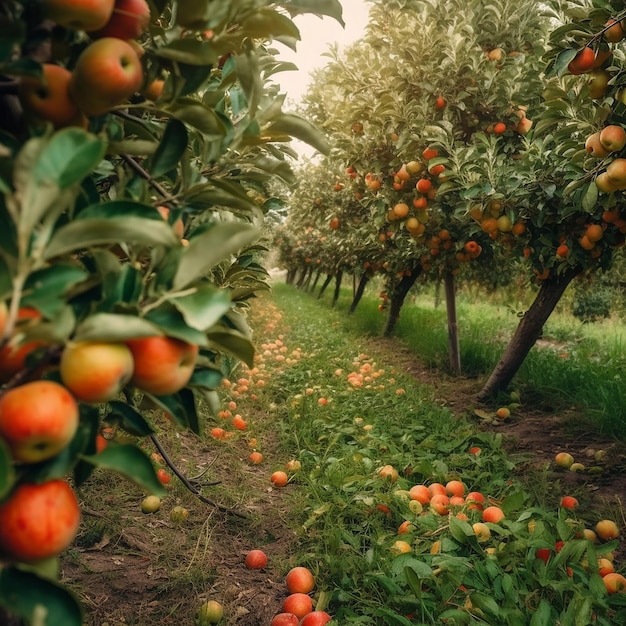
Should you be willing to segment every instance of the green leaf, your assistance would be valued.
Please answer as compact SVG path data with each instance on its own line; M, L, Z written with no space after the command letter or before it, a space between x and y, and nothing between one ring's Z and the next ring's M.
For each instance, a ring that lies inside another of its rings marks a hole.
M227 352L239 359L250 367L253 367L254 347L250 339L238 332L231 329L225 329L219 330L210 330L207 334L212 350Z
M277 2L276 4L283 7L293 16L306 13L312 13L316 15L323 15L331 17L338 21L345 28L345 24L342 18L342 7L339 0L285 0L282 2Z
M65 305L65 297L70 287L88 278L88 272L76 265L56 264L52 266L33 273L28 277L24 289L24 295L21 301L22 306L29 306L39 310L46 318L52 318L59 314Z
M145 392L144 397L150 400L155 405L163 410L167 415L172 417L181 428L186 429L190 427L190 421L186 411L182 403L181 403L179 394L164 396L156 396Z
M76 220L95 219L116 219L126 217L135 217L153 220L159 222L164 220L154 206L130 200L112 200L89 205L78 212L76 216Z
M515 492L505 497L502 503L501 507L504 512L508 516L512 513L522 508L527 499L526 495L522 492Z
M542 599L539 604L530 621L529 626L553 626L554 621L550 604L546 599Z
M289 37L298 40L300 39L300 32L294 23L287 17L272 9L266 8L262 8L255 12L249 13L241 23L241 27L247 37L271 39L277 37Z
M15 481L15 474L11 454L3 440L0 438L0 501L4 498L11 489Z
M184 341L202 346L207 346L208 342L204 332L188 326L182 314L171 303L167 302L157 308L150 311L146 314L145 319L151 322L159 328L166 336L177 338Z
M149 169L153 177L157 178L175 168L181 159L188 145L188 134L186 128L182 122L174 119L167 124L157 151L153 156L150 161Z
M188 427L196 434L200 434L200 423L198 413L196 407L196 401L192 390L184 388L179 391L178 395L186 414Z
M157 57L171 61L193 66L211 66L216 64L218 60L218 56L212 41L200 41L196 39L188 38L184 39L177 39L166 45L158 48L155 53Z
M205 389L211 391L217 389L224 377L221 371L217 369L208 369L196 368L188 384L189 387L195 387Z
M282 113L272 119L271 123L262 130L262 135L271 138L280 138L285 135L294 137L310 145L325 155L329 154L330 147L328 142L316 126L296 115L287 113Z
M253 118L263 95L263 83L260 76L258 57L255 53L254 49L247 49L236 56L235 60L239 82L247 98L248 110L248 117Z
M137 316L108 313L98 313L88 317L77 326L74 337L74 341L124 341L129 339L159 335L163 334L157 326L150 322Z
M132 435L140 437L145 437L155 432L151 425L147 421L142 414L133 407L122 401L113 400L109 402L110 411L106 417L106 421L117 423L123 430Z
M173 284L173 288L178 290L186 287L198 279L204 277L214 266L223 261L228 260L230 256L258 239L260 235L259 229L237 222L224 222L214 225L201 234L190 239L189 245L182 253Z
M204 331L216 324L225 313L229 310L232 305L228 290L224 289L220 289L210 286L202 286L195 293L170 299L170 301L180 312L189 326L197 330Z
M199 131L209 139L220 139L226 135L227 130L223 122L214 109L192 98L180 98L175 102L168 105L165 109L171 116L191 126Z
M593 212L596 207L597 202L599 193L598 188L595 182L591 182L588 186L582 197L582 207L585 212L589 213Z
M83 619L82 611L79 601L75 595L65 587L49 579L40 577L33 572L14 566L7 566L0 569L0 605L6 608L9 613L24 620L30 624L39 624L71 626L81 626Z
M151 220L135 217L116 217L111 219L98 218L77 220L62 227L55 232L44 251L44 256L46 260L92 246L124 242L149 246L163 245L168 246L180 245L180 241L169 225L163 220Z
M458 542L462 544L467 544L468 538L476 536L475 535L469 523L455 517L450 517L450 531L453 538Z
M99 454L88 456L82 456L83 460L103 469L117 472L151 493L160 496L165 495L166 491L156 475L154 468L148 456L133 444L120 444L112 441Z

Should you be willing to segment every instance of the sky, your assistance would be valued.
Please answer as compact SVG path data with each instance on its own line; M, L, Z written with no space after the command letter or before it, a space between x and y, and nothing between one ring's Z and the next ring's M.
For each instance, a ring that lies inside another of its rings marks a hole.
M345 29L335 20L329 17L320 18L313 15L302 15L294 17L294 22L300 31L301 39L295 52L281 45L280 60L292 62L298 67L298 71L283 72L273 78L281 85L281 90L287 94L287 102L299 102L307 89L313 70L326 65L329 59L321 55L328 50L331 44L337 43L340 51L363 35L368 17L370 5L363 0L341 0ZM311 156L315 150L300 142L294 142L294 146L300 154Z

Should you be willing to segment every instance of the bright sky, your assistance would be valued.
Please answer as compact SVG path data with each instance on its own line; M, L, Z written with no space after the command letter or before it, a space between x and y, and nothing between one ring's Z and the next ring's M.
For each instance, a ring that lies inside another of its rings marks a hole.
M363 0L340 0L343 8L344 29L336 20L329 17L319 18L313 15L302 15L294 18L294 22L300 31L301 39L298 43L296 52L281 46L280 60L293 62L299 69L298 71L282 72L274 77L281 86L281 90L287 94L287 101L299 101L307 89L312 71L327 64L329 58L321 55L326 52L331 44L338 43L340 51L346 46L361 38L364 32L368 17L370 5ZM298 142L297 150L309 156L314 152L312 148Z

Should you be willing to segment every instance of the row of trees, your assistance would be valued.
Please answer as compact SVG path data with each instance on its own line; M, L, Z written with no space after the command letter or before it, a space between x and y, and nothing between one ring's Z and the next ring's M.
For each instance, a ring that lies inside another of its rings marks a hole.
M319 72L305 102L304 112L330 135L331 149L327 157L303 167L286 226L277 235L286 265L303 280L317 272L338 277L343 272L358 273L362 285L375 270L384 275L388 319L385 332L391 333L407 292L415 280L443 280L446 284L452 369L460 371L454 303L455 279L505 281L522 272L530 272L539 289L500 361L479 395L484 398L506 388L541 332L543 325L575 276L608 269L625 238L626 226L621 210L621 151L624 146L620 23L624 15L620 3L543 2L498 0L493 3L416 0L409 2L372 2L369 25L364 38L342 56L335 52L331 62Z

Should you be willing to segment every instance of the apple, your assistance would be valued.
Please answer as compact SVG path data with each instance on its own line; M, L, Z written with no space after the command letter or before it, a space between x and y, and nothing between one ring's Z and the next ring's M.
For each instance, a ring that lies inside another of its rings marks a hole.
M412 501L416 501L423 505L429 503L431 497L431 493L426 485L419 484L412 486L409 490L409 496Z
M557 465L566 469L569 469L574 462L574 457L570 453L564 452L558 452L555 457L555 462Z
M572 496L563 496L560 501L560 505L562 508L573 509L577 507L579 503L577 499Z
M286 586L290 593L303 593L305 594L311 592L315 586L315 579L312 573L308 568L301 566L296 566L289 571L286 576L285 579Z
M489 527L485 523L481 522L476 522L471 526L478 541L482 543L488 541L491 536L491 531Z
M378 473L381 478L388 480L392 482L396 482L398 478L398 471L391 465L385 465L380 469Z
M221 604L214 600L209 600L201 606L199 610L198 610L196 622L198 626L207 626L211 624L217 624L222 620L224 612Z
M286 613L292 613L299 618L302 618L309 613L312 612L313 607L311 597L305 593L296 592L291 594L285 598L282 604L282 611Z
M36 324L42 317L40 312L30 307L21 307L18 312L16 329L9 343L0 350L0 383L7 382L16 374L25 368L27 357L36 349L46 344L42 341L35 341L21 342L21 331L26 327Z
M142 89L141 93L147 100L154 101L158 100L161 96L163 92L165 84L165 81L161 79L156 79L148 84Z
M489 506L483 510L482 515L482 519L484 522L499 523L503 518L504 520L505 515L501 508L496 506Z
M270 480L274 486L279 487L284 487L288 483L289 477L284 471L279 470L272 473L270 477Z
M589 153L596 158L604 158L609 155L609 151L604 147L600 141L600 132L595 132L587 137L585 144L585 151Z
M296 459L292 459L286 463L285 468L286 470L291 471L297 471L301 469L301 462Z
M0 436L8 446L15 461L25 463L37 463L57 455L69 444L77 430L79 422L79 411L77 403L69 391L61 385L53 381L39 380L10 389L0 399Z
M535 552L535 557L547 563L550 558L552 554L551 550L550 550L546 548L538 548Z
M324 626L333 619L327 612L323 611L313 611L306 615L301 621L299 626Z
M80 521L80 510L74 491L66 481L57 479L38 484L25 483L18 486L0 506L0 549L14 559L25 562L36 561L53 557L65 550L72 542L78 530Z
M444 494L436 493L438 494L433 495L429 503L432 510L433 510L440 515L447 515L449 511L450 500L448 496Z
M189 511L181 505L176 505L170 512L170 521L174 522L179 524L183 522L187 519L189 515Z
M599 139L602 146L610 152L620 151L626 144L626 132L622 126L613 124L605 126L600 132Z
M126 345L130 348L134 361L134 372L130 382L143 391L157 395L167 395L175 393L181 389L187 384L193 373L199 352L198 346L174 338L162 336L149 337L127 340Z
M42 6L44 14L53 21L60 25L73 30L81 30L90 31L99 29L105 26L112 14L114 7L114 0L42 0Z
M174 231L181 239L184 235L185 227L182 218L178 218L172 225ZM170 211L169 207L163 206L158 206L157 209L161 215L163 219L169 223L169 217Z
M462 497L465 492L465 485L461 481L457 480L449 480L445 486L447 495L451 496L455 496Z
M144 498L141 503L141 509L143 513L148 514L157 512L160 508L161 500L158 496L154 495L149 495Z
M51 122L56 128L60 128L81 123L84 119L80 110L70 96L69 86L72 75L70 71L60 66L52 64L42 64L42 77L22 77L18 85L18 95L24 111L36 118Z
M134 368L133 356L129 348L123 343L87 342L77 342L68 344L61 355L60 366L60 373L62 382L80 401L88 403L102 403L107 402L115 397L131 379Z
M249 551L245 558L245 564L247 568L252 569L263 569L267 565L268 559L266 554L262 550L258 549Z
M605 541L610 540L617 538L619 534L619 530L615 522L611 520L605 519L600 521L596 524L595 531L599 538Z
M131 44L124 40L111 37L104 37L93 42L81 53L76 63L69 86L71 96L86 116L101 115L126 101L131 95L139 90L143 82L143 74L142 65L136 50Z
M164 485L168 485L171 481L171 476L164 468L160 468L156 470L157 479L158 478L160 482Z
M270 626L299 626L299 618L295 614L291 613L280 613L275 615L271 622Z
M138 39L147 30L150 20L150 8L146 0L115 0L113 11L107 23L101 28L89 33L92 38L112 37L124 40Z
M616 572L608 573L602 578L605 585L606 589L609 594L613 594L619 592L626 592L626 577Z
M397 555L411 552L412 550L411 544L406 541L402 540L396 540L392 546L391 546L390 550L393 554Z

